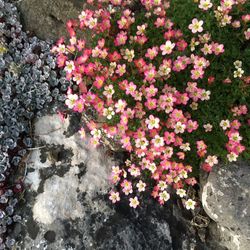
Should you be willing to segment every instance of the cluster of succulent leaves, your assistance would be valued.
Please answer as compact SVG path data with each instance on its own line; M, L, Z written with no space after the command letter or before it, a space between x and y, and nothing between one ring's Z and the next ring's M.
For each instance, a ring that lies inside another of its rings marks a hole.
M21 217L15 213L15 208L23 191L23 177L17 176L16 171L29 151L29 148L33 147L32 130L32 122L33 118L41 116L45 111L50 112L55 112L56 108L65 101L65 91L69 84L56 68L56 64L54 56L50 54L51 43L42 41L35 37L31 37L22 30L17 9L13 4L5 0L0 0L0 249L11 248L16 241L8 236L14 222L20 221Z

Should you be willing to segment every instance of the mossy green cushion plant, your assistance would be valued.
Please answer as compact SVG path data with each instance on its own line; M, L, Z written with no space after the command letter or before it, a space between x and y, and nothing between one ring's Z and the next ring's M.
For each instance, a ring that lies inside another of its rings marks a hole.
M202 0L194 2L190 0L180 1L142 0L138 2L115 0L90 0L90 9L84 9L77 19L68 21L67 28L71 37L68 43L61 38L53 49L57 55L59 67L64 68L67 74L67 78L73 80L73 86L68 91L66 105L75 112L83 113L90 109L95 111L96 117L101 117L105 123L90 122L86 125L92 136L91 142L93 146L99 145L103 134L110 138L117 138L121 145L132 156L121 166L114 166L110 178L115 187L110 193L110 199L114 204L122 197L128 197L130 206L136 208L139 204L144 192L148 192L163 205L170 199L169 186L173 187L178 195L183 198L183 203L187 209L194 209L196 204L186 193L186 188L197 183L195 178L200 170L210 171L219 160L236 161L239 155L245 152L245 157L249 157L249 120L247 103L249 103L249 44L250 10L248 1L223 0L219 1ZM90 40L86 41L78 37L82 33L87 33ZM80 131L82 138L86 135L83 127Z

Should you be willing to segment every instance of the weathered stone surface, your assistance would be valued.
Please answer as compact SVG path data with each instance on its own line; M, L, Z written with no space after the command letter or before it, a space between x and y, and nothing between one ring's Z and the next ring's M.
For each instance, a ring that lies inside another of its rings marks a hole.
M210 231L212 236L223 246L231 250L245 250L249 249L250 241L250 167L249 163L245 162L241 162L236 164L230 164L226 166L219 166L213 169L203 187L201 195L202 203L205 210L209 217L214 220L217 224L210 224Z
M77 132L79 128L79 120L66 119L63 124L57 115L41 117L35 124L35 136L37 140L37 147L33 149L28 161L25 181L27 186L24 205L20 209L19 213L25 218L22 224L17 224L13 234L19 239L17 247L28 250L67 250L100 249L149 250L153 249L162 250L175 249L179 250L202 249L211 249L200 241L190 223L183 215L181 210L174 203L169 202L168 206L160 207L156 202L149 198L146 204L142 202L140 207L136 210L129 208L127 201L121 202L115 206L111 204L107 196L110 186L108 179L111 167L115 162L113 157L107 155L104 149L94 149L89 146L88 139L82 141Z
M103 150L89 147L88 140L82 141L78 133L74 133L67 128L72 127L68 118L63 124L57 115L41 117L35 125L35 134L39 142L38 147L33 150L28 161L27 168L26 184L30 186L26 196L26 205L21 212L25 219L19 244L22 249L49 249L53 250L72 249L148 249L156 245L160 249L172 249L170 231L168 223L151 216L134 222L121 212L116 213L106 195L110 186L108 179L111 167L114 163L112 158L107 156Z
M19 4L19 9L21 13L22 22L25 29L33 33L40 38L45 40L48 39L56 40L62 36L67 35L66 30L66 23L68 19L76 18L83 9L83 5L86 1L78 0L22 0Z

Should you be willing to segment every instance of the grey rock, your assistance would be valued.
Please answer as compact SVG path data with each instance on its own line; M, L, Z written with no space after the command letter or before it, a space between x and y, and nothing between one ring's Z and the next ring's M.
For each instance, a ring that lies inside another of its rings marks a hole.
M173 250L208 249L196 236L195 230L190 228L189 219L184 219L181 211L176 204L170 202L167 206L161 207L149 197L146 203L142 202L140 208L135 210L129 207L125 199L116 205L111 204L107 194L110 188L108 178L111 166L119 160L107 155L105 149L91 149L88 143L88 139L82 141L77 133L79 120L67 118L63 124L57 115L51 116L47 115L38 119L35 125L35 136L37 140L37 147L33 150L27 163L27 174L25 182L28 188L25 197L25 202L18 212L23 215L24 220L15 231L21 231L16 247L21 249L34 250L81 250L85 249L92 250L104 249L145 250L155 249L160 250Z
M210 232L218 241L221 245L231 250L245 250L249 249L250 239L250 181L250 172L249 163L245 162L233 163L224 166L220 165L212 170L202 188L201 198L204 209L210 218L218 224L210 224Z
M20 10L23 23L25 30L35 33L38 37L45 40L48 39L56 40L63 36L67 35L66 27L66 23L68 19L76 18L83 9L83 5L85 1L77 0L22 0L19 5L19 10Z
M33 150L27 165L26 185L30 185L26 197L27 204L20 213L23 214L24 220L21 237L17 246L23 249L49 249L53 250L72 249L149 249L155 247L159 249L172 249L172 240L168 223L152 215L145 217L131 214L131 210L127 205L124 213L124 206L117 212L108 200L107 193L110 187L108 179L111 166L114 165L113 159L109 157L100 149L91 149L88 144L88 140L82 141L78 133L72 131L74 125L69 122L73 119L66 119L63 124L58 115L41 117L35 124L35 133L39 143L45 145ZM129 216L137 218L132 220Z

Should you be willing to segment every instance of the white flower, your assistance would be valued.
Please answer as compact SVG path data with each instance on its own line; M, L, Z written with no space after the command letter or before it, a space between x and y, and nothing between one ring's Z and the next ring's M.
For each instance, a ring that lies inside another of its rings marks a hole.
M209 124L204 124L203 127L205 130L205 132L211 132L213 127L212 125L208 123Z
M136 208L139 204L138 198L136 197L132 198L129 199L130 203L130 205L129 203L130 207Z
M219 163L218 162L217 156L213 156L209 155L209 157L208 155L205 161L207 163L212 167L213 166Z
M204 101L205 100L209 100L210 98L211 91L207 90L209 91L203 90L202 91L201 96L201 100Z
M132 62L135 55L134 52L134 50L130 50L126 49L124 52L124 54L123 58L129 62Z
M153 140L152 138L152 143L153 143L155 147L159 147L164 146L164 138L159 136L160 135L156 135L154 138Z
M188 199L185 203L185 205L186 209L190 210L190 209L194 210L195 208L195 206L196 202L191 199Z
M236 69L241 68L242 68L242 61L238 60L237 59L234 63L234 65Z
M66 61L66 65L64 69L67 73L71 73L75 70L75 66L73 61Z
M227 154L227 159L228 157L229 162L237 161L238 155L232 152L229 154Z
M58 52L61 53L65 53L66 52L66 48L64 44L59 44L58 47Z
M186 196L186 190L182 189L177 189L176 192L176 194L182 198L185 196Z
M141 192L145 191L146 184L140 180L136 185L136 187L137 187L139 192Z
M131 162L128 158L125 162L126 166L130 166L131 164Z
M116 111L116 113L123 112L127 104L126 101L125 101L121 99L119 99L115 105Z
M97 18L93 18L91 17L88 22L88 24L87 24L90 29L93 29L97 24Z
M142 150L146 149L149 143L147 139L145 138L139 138L135 140L136 147L142 149Z
M188 174L186 170L181 170L181 171L179 175L180 177L186 179L188 176Z
M105 90L104 90L103 94L108 98L112 98L112 96L115 92L112 84L109 85L104 87Z
M192 102L190 105L191 109L193 110L197 110L198 108L198 103L196 102Z
M229 120L222 120L220 123L220 128L221 126L223 130L225 130L229 128L230 128L230 124Z
M79 131L79 132L81 139L83 139L87 136L86 135L84 128L81 128Z
M243 76L244 72L245 71L240 68L237 69L237 70L233 72L234 74L234 78L241 78Z
M155 163L151 163L148 165L148 169L153 173L156 171L156 167Z
M190 143L185 143L181 145L180 148L180 150L181 148L184 152L189 151L191 150L190 145Z
M71 109L74 107L75 103L78 99L78 95L74 94L69 94L68 93L67 98L65 102L66 105Z
M233 140L235 142L239 142L243 139L242 138L239 133L240 132L233 132L232 134L231 132L230 139Z
M169 200L170 196L168 192L167 194L167 191L162 191L164 192L159 193L159 199L162 201L167 202L165 201Z
M101 130L97 129L94 129L90 132L93 137L96 138L100 139L101 137Z
M84 11L82 11L80 15L78 17L80 21L84 21L86 19L87 15L88 14Z
M161 180L161 182L160 180L157 186L161 189L160 190L164 191L163 190L167 188L167 186L166 182Z
M184 133L186 126L187 125L180 123L182 122L177 122L175 125L175 130L173 131L177 134L180 133Z
M137 30L136 34L139 35L140 35L144 34L147 26L147 24L144 24L140 26L137 26Z
M166 40L166 43L160 46L160 48L162 51L162 55L171 54L174 47L175 47L175 43L172 43L172 42L168 40L167 42Z
M148 126L148 129L159 128L159 124L160 120L159 118L155 117L152 115L150 115L148 120L147 118L146 121L145 121Z
M118 192L111 191L110 194L109 198L112 202L113 203L117 203L115 202L120 201L120 197Z
M111 120L109 119L113 119L112 118L115 114L115 113L112 107L108 107L110 108L104 108L103 111L103 117L104 115L107 119Z
M210 0L200 0L199 8L206 11L206 10L210 9L213 5Z

